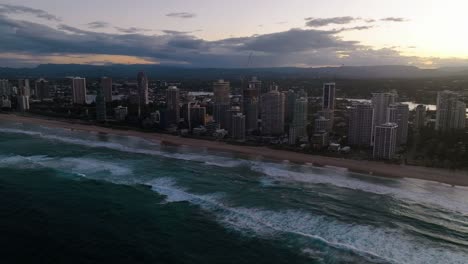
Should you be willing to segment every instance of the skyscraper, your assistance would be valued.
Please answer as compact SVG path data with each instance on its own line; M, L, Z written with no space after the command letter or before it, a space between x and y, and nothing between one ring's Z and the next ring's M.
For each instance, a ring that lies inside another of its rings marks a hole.
M21 95L29 97L31 96L31 91L29 81L28 79L19 79L18 82L18 95Z
M370 146L372 142L372 137L373 127L372 129L373 121L373 115L374 109L372 105L367 103L360 103L355 105L349 109L349 115L348 138L348 144L352 145L361 146Z
M314 130L317 134L317 132L322 132L324 131L328 133L331 132L332 121L322 116L320 116L320 117L314 120Z
M166 93L168 118L169 123L174 124L178 124L180 119L180 93L179 89L175 86L171 86L167 89Z
M0 79L0 96L10 96L12 95L11 90L10 84L8 80L4 79Z
M388 108L390 105L395 103L397 95L394 93L373 93L372 96L372 103L374 110L373 129L378 125L384 124L388 122ZM374 135L373 131L371 135Z
M139 103L141 109L140 110L144 108L149 103L148 92L148 80L146 74L143 72L139 72L137 76L138 87Z
M323 96L322 105L323 109L334 110L335 108L335 102L336 84L334 83L324 83L323 86Z
M395 103L397 104L391 104L388 109L388 121L391 123L395 123L398 125L397 134L397 146L406 144L407 143L408 131L409 113L409 109L408 105L399 103Z
M29 100L29 96L23 95L18 95L17 98L17 105L18 111L23 112L24 112L30 109Z
M107 117L105 116L107 115L106 110L106 103L103 92L103 88L101 87L102 88L98 89L95 102L96 104L96 120L99 121L106 121Z
M75 77L76 78L72 78L72 95L73 103L82 105L86 104L86 80L85 78Z
M296 100L295 99L294 109L294 113L293 118L292 125L296 130L295 132L297 137L300 138L307 136L308 113L308 99L303 97Z
M106 103L108 103L112 102L112 94L113 82L112 78L108 77L102 77L101 80L100 84L103 95Z
M259 101L258 90L250 88L243 90L243 112L245 116L246 122L245 120L246 131L252 132L258 129Z
M285 117L285 122L289 124L292 122L293 122L294 118L295 106L297 98L297 94L292 90L289 90L286 94L286 98Z
M262 121L262 133L266 135L279 135L284 133L284 122L285 102L285 98L284 94L279 92L276 90L272 90L267 93L262 95L262 111L261 115Z
M213 91L214 95L213 100L214 98L213 112L214 120L220 124L221 128L227 128L226 117L226 113L230 108L230 83L225 81L221 79L213 83Z
M39 78L35 83L35 97L40 100L44 100L45 99L50 98L50 94L49 85L48 81L42 78Z
M201 126L205 126L206 124L206 108L199 105L191 105L190 108L190 126L191 128L195 128Z
M397 133L398 125L394 123L385 123L375 127L374 139L375 137L373 152L373 157L376 159L391 159L395 156L397 141L396 143L397 137Z
M466 104L460 101L459 100L459 94L451 91L443 91L438 93L437 103L436 124L436 130L443 132L451 130L460 129L464 129L466 121Z
M425 106L423 105L418 105L415 110L415 115L414 124L415 128L419 130L425 127L426 123L426 116L427 110Z
M259 94L266 92L262 90L262 83L258 78L254 76L249 82L248 87L249 89L253 89L257 91L257 95L261 95Z
M233 106L228 110L227 109L226 114L225 118L226 122L226 126L225 128L228 132L228 133L232 135L232 132L233 116L238 114L240 113L242 114L241 108L237 106ZM245 115L244 118L245 120ZM244 122L245 124L245 121Z
M233 139L241 140L245 140L245 115L242 114L242 113L238 113L232 116L232 130L231 134Z

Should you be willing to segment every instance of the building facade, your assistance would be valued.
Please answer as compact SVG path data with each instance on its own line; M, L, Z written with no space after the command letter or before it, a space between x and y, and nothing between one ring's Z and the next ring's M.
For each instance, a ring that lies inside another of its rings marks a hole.
M73 102L74 104L85 105L86 103L86 80L85 78L75 77L76 78L72 78L72 96Z
M323 109L334 110L335 108L336 85L335 83L334 83L324 83L323 86L323 92L322 105Z
M167 108L168 120L170 124L178 124L180 120L180 90L175 86L171 86L167 89L166 94L166 102Z
M397 134L397 145L403 145L407 144L408 134L409 112L409 106L405 104L397 103L395 104L391 104L388 109L388 121L391 123L395 123L398 125Z
M372 140L373 126L373 117L374 109L372 105L364 103L360 103L355 105L349 109L348 137L348 144L356 146L362 146L366 147L371 146Z
M375 139L373 149L373 157L376 159L384 159L388 160L393 158L396 152L397 140L397 133L398 125L395 123L385 123L375 127L374 137Z
M100 84L106 104L112 102L113 82L112 78L108 77L102 77L101 80Z
M436 122L436 130L443 132L446 132L452 130L464 129L466 122L466 104L459 100L459 94L451 91L443 91L438 93L437 103Z
M261 114L262 122L262 134L267 135L279 135L284 133L284 125L285 103L285 98L284 94L279 92L276 89L262 95L262 110Z

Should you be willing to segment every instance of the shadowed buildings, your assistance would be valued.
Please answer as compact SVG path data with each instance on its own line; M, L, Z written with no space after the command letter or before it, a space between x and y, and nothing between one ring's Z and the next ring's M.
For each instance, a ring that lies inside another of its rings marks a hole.
M405 104L397 103L395 104L391 104L388 109L388 121L392 123L396 123L398 125L397 134L396 144L399 145L403 145L407 143L408 132L409 110L409 106Z
M349 114L348 137L348 144L352 145L361 146L371 146L372 141L372 137L373 127L372 129L373 121L373 115L374 109L372 105L367 103L360 103L355 105L349 109Z
M37 99L42 100L50 98L50 87L48 81L42 78L39 78L35 83L35 96Z
M269 135L280 135L284 133L284 124L285 102L285 97L283 93L281 93L275 89L274 89L269 92L262 95L262 110L261 114L262 122L262 134Z
M213 91L214 95L213 98L214 102L213 107L213 116L215 121L219 123L221 128L227 128L226 112L230 109L230 83L225 81L221 79L213 83Z
M86 80L85 78L75 77L76 78L72 78L72 95L73 103L76 104L82 105L86 104Z
M375 127L374 139L375 138L373 149L373 157L376 159L391 159L395 156L397 141L397 133L398 125L394 123L385 123Z
M451 91L443 91L438 93L437 103L436 124L436 130L443 132L446 132L451 130L464 129L466 122L466 104L459 100L459 94Z
M257 89L248 87L248 89L244 89L243 92L243 112L245 116L245 123L246 131L250 132L254 131L258 129L259 102L259 94Z
M180 117L180 90L175 86L171 86L167 89L166 94L167 112L168 116L168 120L169 124L173 124L177 125L179 123Z
M108 103L112 102L112 94L113 82L112 78L108 77L102 77L101 80L100 84L103 95L106 103Z

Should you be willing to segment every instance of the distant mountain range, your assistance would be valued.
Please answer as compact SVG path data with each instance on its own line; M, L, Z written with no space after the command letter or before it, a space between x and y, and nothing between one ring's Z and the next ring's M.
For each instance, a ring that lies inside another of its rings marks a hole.
M138 71L145 71L150 78L159 79L215 79L222 78L229 79L240 78L240 76L257 76L261 78L344 78L355 79L398 78L425 78L458 76L463 77L468 76L468 67L451 67L435 69L422 69L412 66L351 66L312 68L277 67L278 68L198 68L150 65L121 65L117 64L101 66L91 65L65 64L45 64L32 68L10 68L0 67L0 78L36 78L40 77L53 78L60 78L68 76L93 77L107 76L112 77L130 78L136 77Z

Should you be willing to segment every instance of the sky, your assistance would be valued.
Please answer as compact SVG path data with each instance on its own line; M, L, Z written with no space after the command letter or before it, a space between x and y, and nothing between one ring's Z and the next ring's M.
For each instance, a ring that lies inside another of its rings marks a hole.
M91 0L0 0L0 67L31 67L42 63L121 64L147 64L176 65L194 67L281 67L286 66L303 67L392 65L412 65L424 68L433 68L451 66L468 66L468 15L468 0L391 0L321 0L236 0Z

